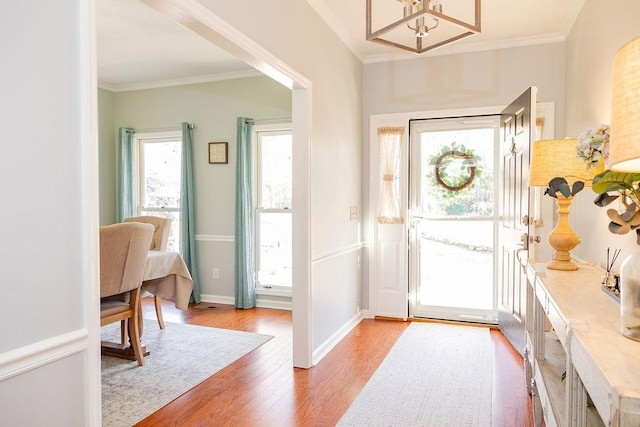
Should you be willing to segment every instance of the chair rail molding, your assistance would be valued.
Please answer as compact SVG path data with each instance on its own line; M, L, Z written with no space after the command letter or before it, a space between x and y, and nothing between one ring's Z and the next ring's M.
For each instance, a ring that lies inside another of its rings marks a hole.
M50 338L0 354L0 381L2 381L40 367L57 361L87 350L88 344L88 330L83 328L61 335Z
M195 241L217 242L234 242L235 240L235 236L231 235L205 235L199 234L195 235Z

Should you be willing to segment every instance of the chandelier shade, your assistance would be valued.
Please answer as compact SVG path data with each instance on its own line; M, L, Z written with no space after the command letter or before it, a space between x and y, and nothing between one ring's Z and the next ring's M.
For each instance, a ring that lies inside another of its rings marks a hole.
M367 0L366 9L366 38L370 41L418 53L426 52L481 32L481 0L458 0L449 2L445 0Z

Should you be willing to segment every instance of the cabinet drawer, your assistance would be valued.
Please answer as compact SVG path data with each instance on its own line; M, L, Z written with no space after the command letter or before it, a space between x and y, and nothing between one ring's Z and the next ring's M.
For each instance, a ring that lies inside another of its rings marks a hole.
M547 317L559 339L563 347L566 347L566 341L568 324L561 315L559 310L550 298L545 289L541 284L536 281L535 293Z

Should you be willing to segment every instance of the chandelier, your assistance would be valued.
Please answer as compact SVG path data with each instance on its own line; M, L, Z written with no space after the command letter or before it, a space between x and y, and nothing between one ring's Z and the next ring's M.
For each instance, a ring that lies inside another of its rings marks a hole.
M401 8L392 0L367 0L366 19L367 40L417 53L422 53L456 41L481 31L481 0L458 0L446 3L444 11L441 0L394 0L402 4L402 16L393 22L388 22L390 17L400 16Z

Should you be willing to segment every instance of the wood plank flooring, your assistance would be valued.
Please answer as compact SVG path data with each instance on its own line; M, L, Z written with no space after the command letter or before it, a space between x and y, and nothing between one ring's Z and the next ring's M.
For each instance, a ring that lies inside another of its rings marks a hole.
M138 426L334 426L353 401L409 323L395 320L364 320L346 337L312 370L292 368L291 312L269 309L237 310L231 306L212 304L212 309L189 308L186 312L175 309L168 301L162 307L165 321L239 330L274 335L273 339L205 381L140 422ZM492 399L493 427L533 426L531 399L526 392L522 359L498 330L492 329L491 334L494 350L493 388ZM152 300L145 298L143 302L144 315L148 322L155 318Z

